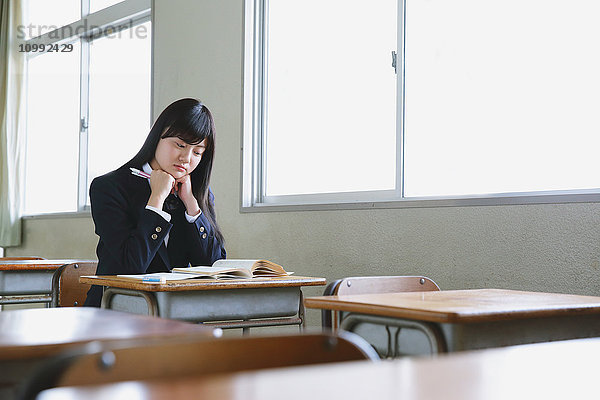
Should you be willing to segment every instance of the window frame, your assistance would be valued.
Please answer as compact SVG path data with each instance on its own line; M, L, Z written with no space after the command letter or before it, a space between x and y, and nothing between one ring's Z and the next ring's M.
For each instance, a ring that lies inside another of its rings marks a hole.
M412 208L470 206L544 204L600 202L600 189L557 190L496 193L476 195L452 196L404 197L404 124L405 36L406 0L398 0L396 66L397 79L396 84L397 99L396 108L396 190L271 196L265 195L265 179L264 166L266 161L265 146L265 84L268 78L265 65L267 58L266 49L268 0L245 0L243 87L243 119L242 132L240 212L314 211L318 210Z
M48 212L29 214L23 214L27 217L54 215L62 216L80 213L90 214L90 206L86 205L88 193L88 156L89 152L88 139L89 99L89 83L90 45L94 40L117 33L123 30L135 27L153 20L152 8L153 0L126 0L90 14L90 0L81 0L81 15L80 19L39 36L31 38L22 43L26 44L49 45L80 42L80 80L79 141L77 199L77 210L70 212ZM44 56L44 53L31 52L26 54L27 62L34 57ZM151 105L154 94L152 79L150 85ZM109 27L116 29L110 32L105 31ZM150 57L153 61L153 51ZM155 24L151 23L151 30ZM151 34L151 41L155 36ZM151 77L153 68L151 64ZM81 30L82 25L86 30Z

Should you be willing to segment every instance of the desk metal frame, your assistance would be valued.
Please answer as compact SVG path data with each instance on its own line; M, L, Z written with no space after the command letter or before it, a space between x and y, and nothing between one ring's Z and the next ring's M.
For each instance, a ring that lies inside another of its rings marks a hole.
M402 328L415 329L424 333L429 341L433 354L449 352L472 350L562 340L585 338L600 337L600 317L596 315L566 315L558 317L549 317L486 322L442 323L436 323L391 317L353 313L349 313L344 315L339 328L353 333L360 324L369 324L385 326L388 331L388 357L398 357L398 336ZM399 327L393 340L389 331L389 327Z
M397 358L400 354L399 345L398 341L401 330L405 328L420 331L425 335L429 342L432 354L447 353L447 343L442 330L438 325L432 323L421 321L384 317L373 315L367 315L350 313L344 316L339 328L346 331L353 332L358 325L363 324L383 325L386 329L388 338L387 353L386 358ZM389 327L397 327L396 332L392 335Z
M305 312L302 291L298 288L286 288L283 294L279 293L272 302L287 301L282 312L256 310L263 308L264 304L259 301L257 305L252 299L258 299L263 296L273 294L273 288L268 292L264 292L269 289L224 289L230 293L224 294L221 290L218 296L205 296L214 293L201 291L187 292L151 292L111 287L107 287L104 291L101 304L103 308L136 313L140 309L126 299L114 307L113 301L120 296L137 297L144 299L147 309L147 315L175 319L182 319L192 322L197 322L225 329L243 328L243 333L247 333L249 328L258 327L293 325L298 325L302 331L305 325ZM289 314L289 301L298 303L294 316L282 317L274 317L278 314ZM191 306L197 302L202 302L203 308L212 308L207 312L189 312ZM249 296L243 296L249 291L257 291ZM230 307L235 312L228 312L223 309ZM236 319L236 321L219 321L229 319Z
M297 325L301 331L305 326L305 312L302 286L325 285L325 278L315 278L295 277L284 280L271 279L235 281L204 281L186 282L187 287L182 288L150 286L141 287L139 282L129 285L117 279L109 279L98 277L81 277L82 282L104 286L104 292L101 304L102 308L139 314L143 314L204 324L225 329L241 328L247 334L250 328L289 325Z
M385 336L387 332L387 357L398 357L398 339L400 330L405 328L416 330L424 334L429 342L432 353L463 351L571 339L600 337L600 297L488 289L474 290L473 303L466 300L470 291L424 292L420 294L400 293L340 296L340 302L327 296L306 299L307 307L333 310L340 320L339 328L356 333L360 331L367 338L374 340L385 349ZM431 303L420 303L419 296L426 296L431 299ZM511 297L506 308L501 303L502 296ZM385 327L385 332L381 329L376 327ZM397 328L395 333L389 329ZM446 305L443 301L448 301L450 305ZM373 296L372 302L368 296Z
M50 270L35 271L33 270L22 270L10 271L0 271L0 305L11 304L44 303L48 306L50 304L52 296L52 278L54 271Z
M52 300L52 278L55 271L62 265L79 261L77 260L7 260L0 263L0 305L13 304L45 303L48 308Z

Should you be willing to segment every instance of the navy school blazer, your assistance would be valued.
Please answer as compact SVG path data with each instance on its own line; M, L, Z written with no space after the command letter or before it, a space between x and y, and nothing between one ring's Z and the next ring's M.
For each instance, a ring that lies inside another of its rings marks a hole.
M100 237L96 252L98 258L97 275L135 274L159 272L166 272L177 266L198 265L211 265L214 261L226 257L226 252L222 244L214 236L214 232L206 216L202 213L193 224L185 221L185 240L177 243L168 242L170 246L177 245L174 260L170 259L164 241L166 235L172 229L173 225L155 212L145 208L151 192L148 180L132 175L127 165L93 180L90 187L91 212L95 227L95 233ZM99 307L102 295L102 286L93 285L88 292L85 305ZM209 190L210 201L214 203L214 197Z

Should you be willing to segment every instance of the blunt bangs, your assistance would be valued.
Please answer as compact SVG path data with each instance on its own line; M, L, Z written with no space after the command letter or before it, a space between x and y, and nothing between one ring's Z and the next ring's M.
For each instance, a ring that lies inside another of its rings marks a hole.
M214 139L214 126L212 122L212 117L206 108L201 105L197 106L187 112L185 116L181 117L169 122L166 128L161 135L161 138L173 137L177 137L190 145L194 145L198 144L208 137L211 143Z

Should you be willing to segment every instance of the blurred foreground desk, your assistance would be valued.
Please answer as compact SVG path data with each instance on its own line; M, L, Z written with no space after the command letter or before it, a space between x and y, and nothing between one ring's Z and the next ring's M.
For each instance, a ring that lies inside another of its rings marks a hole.
M40 362L70 347L94 341L115 341L129 339L177 338L201 335L209 337L214 335L214 330L208 327L156 318L128 314L95 308L77 307L13 310L0 313L0 385L0 398L5 399L11 397L12 386L18 382Z
M494 289L461 290L312 297L304 301L307 308L325 309L343 312L339 328L358 333L362 325L407 326L421 331L427 336L434 352L447 352L559 340L593 337L600 337L600 297Z
M30 260L0 260L0 305L9 304L38 303L50 303L52 295L52 277L55 270L65 264L82 261L82 260Z
M600 339L588 339L519 346L444 355L433 358L415 358L373 363L365 361L267 370L227 375L218 375L172 380L123 382L96 386L55 388L42 392L37 400L77 400L81 399L156 400L212 399L227 400L323 400L338 399L351 400L378 399L429 400L433 399L456 400L555 399L590 399L598 397L597 378L597 356L600 352Z
M282 277L226 280L204 279L190 279L182 281L171 281L164 283L147 283L120 278L116 276L80 277L81 283L105 286L101 307L120 311L157 316L194 322L208 323L221 328L242 328L246 331L251 327L290 325L304 325L304 307L301 287L306 286L325 286L326 280L322 278L294 276Z

